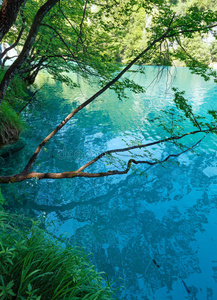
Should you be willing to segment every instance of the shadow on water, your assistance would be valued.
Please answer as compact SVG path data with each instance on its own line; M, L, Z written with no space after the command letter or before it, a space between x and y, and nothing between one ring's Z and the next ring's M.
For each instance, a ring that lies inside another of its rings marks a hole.
M4 195L8 198L11 208L23 213L41 218L50 232L57 236L65 234L71 244L84 247L88 253L92 253L90 258L100 271L105 271L111 281L118 279L114 286L124 285L127 290L121 289L118 293L118 299L181 299L217 299L217 223L216 219L217 205L216 137L208 135L197 151L199 156L192 153L186 153L178 158L179 164L171 163L161 166L148 167L141 166L139 173L107 178L46 181L29 180L21 183L2 187ZM123 146L123 131L134 133L140 127L152 138L158 138L159 129L146 122L146 116L171 106L171 93L159 94L164 84L163 77L159 84L145 95L134 95L128 100L119 103L111 91L97 102L82 112L52 140L37 160L36 171L54 171L73 170L89 159L108 149ZM38 143L71 109L91 94L90 89L84 84L81 91L75 90L72 98L68 88L63 85L54 83L47 76L39 78L38 86L46 81L47 86L38 95L37 103L27 109L24 116L29 128L24 135L29 144L17 156L1 163L5 173L12 173L23 165ZM180 82L180 89L190 83L187 93L196 109L204 111L213 103L217 93L216 87L211 83L204 83L199 77L191 75L186 68L177 70L175 84ZM103 161L95 168L105 168ZM163 147L163 153L168 153L169 148ZM151 73L151 67L146 71ZM104 99L109 99L109 105Z

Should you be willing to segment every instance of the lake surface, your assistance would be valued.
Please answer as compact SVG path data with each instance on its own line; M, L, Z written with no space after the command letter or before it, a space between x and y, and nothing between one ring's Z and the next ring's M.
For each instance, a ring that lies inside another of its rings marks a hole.
M188 152L163 165L148 166L141 165L126 175L92 179L82 178L56 180L30 180L20 183L2 186L3 195L7 198L12 209L41 219L50 232L56 236L66 235L70 244L82 246L87 253L91 253L90 258L100 271L106 271L111 282L115 280L114 287L123 286L117 293L117 298L130 300L143 299L181 299L217 299L217 136L207 135L195 150L197 153ZM206 115L207 109L217 109L217 86L211 81L206 82L197 75L192 75L187 68L170 68L164 71L156 78L159 67L146 67L146 74L135 75L134 73L127 75L148 89L145 94L135 94L128 92L129 99L119 101L113 90L109 91L76 115L46 146L37 160L34 170L45 172L57 172L75 170L105 150L123 147L131 143L157 140L162 136L167 136L156 119L159 115L163 116L167 126L171 125L172 119L161 111L174 107L171 86L186 90L186 97L190 102L196 114ZM80 81L81 87L72 90L63 84L54 81L46 74L40 74L37 83L41 88L34 102L22 113L28 127L23 135L29 144L14 157L1 163L1 167L5 174L11 174L21 170L39 143L74 108L98 90L97 84L86 83L72 74L72 79ZM171 154L181 152L168 143L150 149L154 158L162 159ZM106 161L102 160L88 170L93 171L101 171L121 168L119 161L113 166L106 166ZM201 136L185 139L186 146L190 146ZM182 126L189 131L192 126L188 122ZM120 156L125 162L129 157Z

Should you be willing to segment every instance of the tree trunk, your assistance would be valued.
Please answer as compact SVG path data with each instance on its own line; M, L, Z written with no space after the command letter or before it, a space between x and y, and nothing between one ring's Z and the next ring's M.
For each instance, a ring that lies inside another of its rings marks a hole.
M26 0L3 0L2 9L1 7L0 16L0 42L1 42L6 33L10 30L11 27L14 23L17 17L19 10L21 6L25 1Z
M35 81L36 77L37 76L40 69L36 69L36 71L29 73L24 79L24 80L28 85L32 85Z
M4 76L1 82L0 87L0 106L8 87L11 80L14 76L16 74L17 74L22 65L25 61L27 58L31 48L36 38L40 25L42 21L45 16L50 10L59 0L47 0L45 4L41 6L36 15L34 19L28 35L22 50L20 54L13 64L9 67Z
M24 73L23 79L28 85L32 85L34 83L37 76L42 67L43 63L46 61L46 57L43 56L39 61L37 65L28 72ZM31 61L30 61L29 65L31 65ZM29 59L31 60L31 58ZM24 70L25 72L25 69Z

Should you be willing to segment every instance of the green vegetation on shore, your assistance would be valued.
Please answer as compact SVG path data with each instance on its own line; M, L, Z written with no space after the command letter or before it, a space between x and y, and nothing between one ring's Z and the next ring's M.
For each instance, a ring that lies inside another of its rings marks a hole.
M0 146L3 145L8 144L17 140L18 140L20 132L23 126L22 127L22 122L20 117L19 116L8 102L4 101L3 101L1 106L0 113L0 120L1 118L0 127Z
M20 132L24 128L22 120L20 114L19 116L19 111L23 105L25 105L27 97L28 97L27 92L27 87L23 80L18 75L13 78L0 108L0 147L14 142L18 140ZM4 74L6 69L2 68L0 75L0 79Z
M0 299L39 300L56 299L93 299L103 299L101 300L113 299L114 294L110 286L102 277L100 273L96 271L95 267L91 265L83 251L75 247L70 247L54 238L41 229L37 223L18 215L12 215L4 211L2 207L3 199L0 193L1 208L0 206Z

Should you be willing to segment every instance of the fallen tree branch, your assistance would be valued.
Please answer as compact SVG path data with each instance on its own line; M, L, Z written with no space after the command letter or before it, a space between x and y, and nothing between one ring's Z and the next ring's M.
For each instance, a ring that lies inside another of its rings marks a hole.
M179 136L174 136L156 141L150 143L132 146L126 148L109 150L102 153L78 169L77 172L81 172L82 171L91 165L96 162L103 157L110 154L115 153L130 151L131 150L144 148L156 145L162 143L169 142L169 141L182 139L182 138L187 136L192 135L199 133L207 133L207 130L199 130L195 131L189 132Z
M44 179L57 179L68 178L83 177L90 178L105 177L115 175L121 175L126 174L128 173L130 169L132 164L147 164L152 166L157 164L161 164L173 157L177 157L184 153L191 150L197 146L203 139L205 136L203 138L198 141L192 146L182 151L177 154L172 154L168 155L165 159L156 161L152 161L142 160L138 161L134 159L130 159L127 164L127 168L124 170L114 170L105 172L101 172L93 173L77 171L73 171L57 173L44 173L32 172L26 173L22 172L18 174L10 176L0 176L0 183L11 183L20 182L29 179L35 178L39 180ZM122 151L127 151L123 149L117 149L116 152L119 150ZM149 146L154 144L150 143Z

